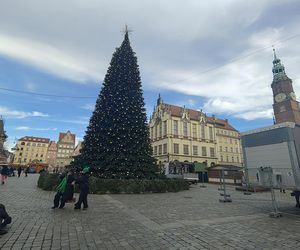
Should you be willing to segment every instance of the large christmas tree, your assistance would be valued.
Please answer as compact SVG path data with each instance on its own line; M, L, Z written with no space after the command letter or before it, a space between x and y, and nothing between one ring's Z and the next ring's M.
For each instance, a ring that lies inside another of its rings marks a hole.
M72 165L78 168L82 168L85 164L91 166L96 175L103 178L155 178L157 171L155 160L152 156L152 149L150 143L148 126L141 85L141 80L136 56L131 47L128 35L128 31L126 28L124 40L120 46L113 55L111 62L104 80L102 89L97 99L95 109L90 120L84 139L81 155L76 157Z

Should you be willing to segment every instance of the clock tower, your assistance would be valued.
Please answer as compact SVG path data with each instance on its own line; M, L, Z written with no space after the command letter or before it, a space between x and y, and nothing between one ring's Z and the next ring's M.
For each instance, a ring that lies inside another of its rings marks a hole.
M273 49L274 53L273 68L272 70L273 74L273 81L271 85L273 92L273 107L276 123L276 124L286 122L292 122L300 124L300 112L299 103L296 99L296 96L294 92L291 79L287 77L284 66L281 62L281 60L276 56L275 49Z

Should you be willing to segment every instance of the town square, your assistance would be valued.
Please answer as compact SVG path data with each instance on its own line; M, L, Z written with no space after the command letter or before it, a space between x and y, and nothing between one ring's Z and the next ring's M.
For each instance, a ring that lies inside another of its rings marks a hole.
M226 2L217 0L207 3L190 0L186 2L166 0L143 3L137 0L89 1L77 0L72 3L68 0L37 2L33 0L26 2L5 0L0 7L0 249L300 249L300 107L298 96L300 92L298 30L300 5L298 1L257 1L253 4L237 0Z

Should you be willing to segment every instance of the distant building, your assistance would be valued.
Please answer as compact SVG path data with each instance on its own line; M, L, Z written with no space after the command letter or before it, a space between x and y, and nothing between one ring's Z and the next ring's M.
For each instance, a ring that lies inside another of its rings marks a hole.
M57 143L57 155L56 166L61 169L68 165L69 165L73 158L73 154L75 146L75 134L73 134L69 131L65 132L67 133L60 133L59 135L59 139Z
M7 153L4 147L4 144L7 138L7 136L4 129L4 122L1 116L0 117L0 163L7 163L7 157L8 159Z
M78 156L76 155L80 155L80 151L82 147L82 141L79 141L75 148L73 152L73 157Z
M55 141L51 141L48 148L47 157L47 162L49 165L50 170L55 167L56 167L57 149L57 145Z
M22 165L26 165L32 163L47 163L47 153L50 140L49 138L34 137L30 136L25 136L18 140L17 143L15 150L14 159L13 163L15 164Z
M299 125L300 123L300 108L299 103L296 98L296 95L293 89L292 80L286 75L285 68L280 59L276 55L274 49L274 56L272 72L273 72L273 80L271 86L273 93L273 107L276 123L293 122Z
M239 132L229 124L228 120L217 119L213 116L209 117L203 112L173 105L163 103L162 99L159 97L155 108L149 123L150 137L153 149L153 154L157 159L158 163L168 162L176 160L182 162L206 162L208 166L213 166L217 164L227 165L242 166L242 153Z

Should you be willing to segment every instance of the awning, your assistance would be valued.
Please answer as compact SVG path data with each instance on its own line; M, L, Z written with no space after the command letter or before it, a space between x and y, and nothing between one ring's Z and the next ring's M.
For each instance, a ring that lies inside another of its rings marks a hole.
M207 167L205 163L194 163L195 167L195 172L207 172L207 168L206 170Z

